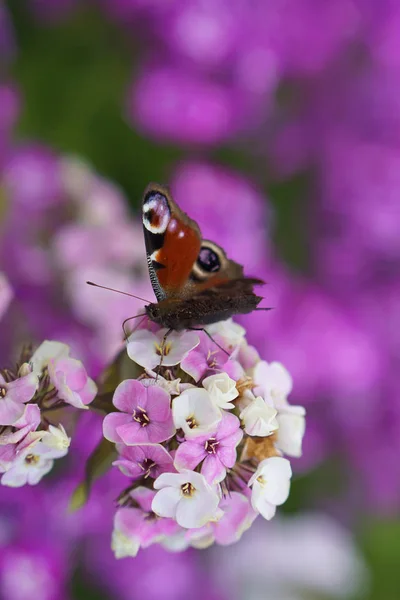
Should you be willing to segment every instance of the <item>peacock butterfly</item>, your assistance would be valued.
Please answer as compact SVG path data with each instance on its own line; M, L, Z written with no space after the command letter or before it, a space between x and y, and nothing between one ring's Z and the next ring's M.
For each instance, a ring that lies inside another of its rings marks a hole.
M150 320L169 330L177 330L190 329L224 320L236 314L246 314L256 309L262 298L253 292L253 285L265 283L259 279L244 277L242 266L228 258L222 248L213 242L203 239L197 223L181 210L174 201L167 187L157 184L150 184L145 190L142 206L142 216L149 274L157 301L144 307Z

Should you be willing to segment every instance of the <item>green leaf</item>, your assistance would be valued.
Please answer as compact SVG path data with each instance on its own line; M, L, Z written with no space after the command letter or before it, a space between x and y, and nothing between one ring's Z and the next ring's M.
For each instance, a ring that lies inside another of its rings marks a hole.
M69 505L69 510L72 512L82 508L88 500L93 483L107 472L111 467L112 463L117 457L117 453L114 444L105 439L102 439L89 458L86 464L85 471L85 480L80 484L78 486L73 493Z

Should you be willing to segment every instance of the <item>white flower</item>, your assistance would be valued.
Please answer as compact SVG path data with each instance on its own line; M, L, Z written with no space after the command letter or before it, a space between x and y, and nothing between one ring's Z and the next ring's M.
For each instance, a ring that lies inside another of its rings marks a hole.
M113 551L116 559L119 559L127 557L136 557L137 554L140 548L140 539L132 536L128 536L123 533L115 527L112 534L111 547Z
M174 398L172 404L172 412L174 423L176 429L182 429L186 438L193 438L213 431L222 417L222 413L213 403L208 392L204 389L195 388L191 388L184 391L181 395Z
M200 528L216 517L220 498L215 487L210 486L201 474L193 471L185 470L180 473L163 473L154 481L154 488L159 490L152 501L152 509L158 516L172 518L182 527L189 529Z
M203 380L203 386L209 393L211 399L218 408L228 410L234 408L234 405L231 401L238 397L239 394L236 388L236 382L228 376L226 372L222 372L208 377Z
M65 429L61 423L57 427L49 424L49 429L43 433L42 439L42 443L48 447L57 450L65 450L69 448L71 440L67 435Z
M267 404L261 396L253 399L240 414L240 418L244 424L244 429L247 434L251 436L256 436L265 437L270 435L279 428L276 418L278 412L272 407Z
M305 431L305 409L301 406L292 406L288 405L288 410L283 409L278 411L277 420L279 427L277 434L276 447L284 453L293 457L300 457L302 453L302 441Z
M236 323L231 319L228 319L207 326L206 328L211 336L220 336L228 347L227 350L234 348L240 345L244 339L246 331L242 326Z
M290 393L292 389L292 379L290 374L284 366L278 362L272 362L268 364L266 361L259 361L254 369L253 378L255 385L255 394L262 395L267 402L271 398L273 405L277 407L286 402L286 398Z
M39 376L40 376L42 372L49 364L50 360L64 358L68 357L70 351L69 346L60 342L46 340L40 345L34 353L30 361L30 364L32 368L32 372Z
M140 329L132 333L128 339L127 350L128 356L136 363L144 368L152 370L160 364L163 338L167 330L163 329L159 330L156 334L144 329ZM193 332L182 332L184 333L171 332L167 337L163 351L163 366L173 366L179 364L186 355L189 352L198 345L200 341L198 335Z
M259 393L264 397L265 401L275 407L278 411L277 420L279 427L277 435L277 446L281 451L290 456L299 457L302 453L302 441L305 430L305 409L301 406L293 406L288 403L287 398L292 389L292 379L289 373L283 365L277 362L268 363L264 361L260 361L255 367L253 377L255 385L255 393Z
M247 486L252 487L251 502L253 509L261 514L265 519L270 520L275 514L276 510L276 506L283 504L288 498L290 487L290 480L292 473L290 463L287 459L279 457L271 457L261 461L256 471L249 481Z
M50 448L41 442L34 443L36 444L31 444L17 456L9 469L3 475L1 479L1 484L12 487L20 487L26 484L35 485L52 469L54 463L54 459L64 457L67 453L69 449L58 450Z

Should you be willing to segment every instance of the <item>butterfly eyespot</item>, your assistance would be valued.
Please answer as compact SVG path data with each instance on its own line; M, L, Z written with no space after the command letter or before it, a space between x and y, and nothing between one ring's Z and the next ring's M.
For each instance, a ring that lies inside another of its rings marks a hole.
M162 234L166 231L171 215L170 208L166 197L162 194L158 192L149 192L144 201L143 206L143 223L145 228L152 233L157 234Z
M202 270L210 273L219 271L221 267L220 259L216 252L211 249L207 247L202 247L200 251L199 255L197 259L197 264Z

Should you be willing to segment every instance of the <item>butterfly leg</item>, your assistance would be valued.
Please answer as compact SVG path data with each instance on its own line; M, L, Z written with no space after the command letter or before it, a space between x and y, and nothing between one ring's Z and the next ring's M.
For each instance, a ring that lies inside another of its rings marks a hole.
M156 381L157 382L158 377L163 364L164 358L164 353L167 339L170 334L173 330L170 327L164 335L161 344L160 348L160 352L161 356L159 366L158 364L158 369L155 382Z
M203 331L216 346L229 357L230 357L230 355L228 351L219 344L218 343L205 328L187 328L191 331Z

